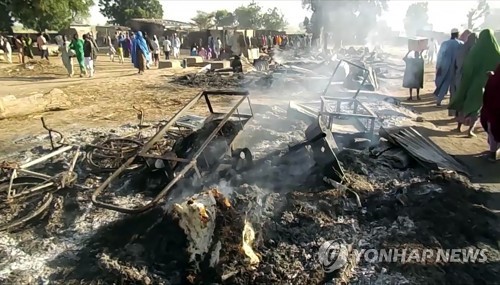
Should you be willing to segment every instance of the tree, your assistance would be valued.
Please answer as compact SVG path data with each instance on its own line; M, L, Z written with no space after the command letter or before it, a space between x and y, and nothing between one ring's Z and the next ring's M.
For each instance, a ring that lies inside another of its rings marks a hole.
M99 0L100 11L105 17L109 18L112 23L120 25L127 25L128 21L135 18L163 19L163 10L162 6L158 0Z
M257 29L261 28L262 24L262 16L261 12L262 8L257 4L255 2L251 2L248 6L241 6L235 9L234 13L236 21L238 22L238 26L243 29Z
M88 16L90 7L94 4L93 0L69 0L65 1L57 0L33 0L29 1L6 1L7 9L0 8L2 11L11 11L10 16L21 23L27 28L31 28L40 31L48 29L55 30L59 30L68 26L78 14L83 17Z
M232 27L235 23L235 17L233 13L229 12L226 10L218 10L214 13L214 17L215 25L218 27Z
M311 23L310 19L306 16L304 19L302 24L304 28L306 31L306 33L311 33L312 31Z
M266 13L261 16L261 22L264 29L269 30L277 30L275 31L283 30L287 25L288 24L284 17L284 16L276 7L272 9L269 9Z
M409 6L407 10L404 22L405 29L408 36L416 36L418 30L428 25L428 19L429 21L428 12L428 2L417 2L419 3L414 3Z
M302 6L314 11L310 20L313 40L322 39L326 47L325 39L328 34L332 34L334 38L336 46L341 45L343 41L353 41L360 42L364 41L372 28L376 27L377 16L381 15L382 11L387 9L387 0L369 0L347 1L313 0L302 0Z
M469 30L473 30L479 28L477 25L477 21L482 18L486 17L489 13L490 9L489 5L486 0L479 0L477 1L477 5L476 7L471 9L467 14L467 27Z
M209 13L201 11L197 11L197 15L193 18L191 19L194 23L195 25L199 27L200 30L203 30L208 29L213 26L214 22L214 13Z
M0 4L0 32L4 31L10 34L12 33L12 27L14 22L11 15L10 6L10 1L6 1L1 3Z

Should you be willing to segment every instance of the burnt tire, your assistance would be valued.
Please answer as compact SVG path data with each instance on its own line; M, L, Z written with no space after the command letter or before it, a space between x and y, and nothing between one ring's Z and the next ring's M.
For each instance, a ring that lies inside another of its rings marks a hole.
M49 208L53 198L52 191L50 191L55 189L53 185L49 187L43 192L39 192L17 198L13 201L7 201L7 195L9 187L9 180L0 184L0 232L5 231L14 230L40 216ZM29 188L37 186L47 181L48 180L35 177L20 177L13 180L12 189L17 190L16 192L22 192Z
M87 163L93 171L104 172L115 171L130 158L138 153L143 144L135 140L123 138L116 138L112 139L109 139L93 147L88 151L86 159Z

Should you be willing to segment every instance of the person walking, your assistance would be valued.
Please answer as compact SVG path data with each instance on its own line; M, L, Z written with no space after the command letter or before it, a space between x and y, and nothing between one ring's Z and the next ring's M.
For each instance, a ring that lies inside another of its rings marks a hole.
M500 49L494 35L493 31L489 29L484 29L480 34L476 44L472 48L466 58L463 66L463 70L461 82L456 94L452 97L448 108L458 112L457 120L459 124L457 129L459 132L462 124L469 126L468 137L475 137L473 131L478 119L483 100L483 89L488 79L487 72L495 69L500 62Z
M409 96L408 100L413 100L412 93L413 89L416 89L417 100L421 99L419 96L419 91L423 88L424 68L424 61L421 56L420 52L416 51L408 51L408 52L403 59L406 64L403 80L403 87L409 89ZM412 57L409 53L413 53Z
M500 64L498 64L494 72L488 72L488 79L485 88L483 98L483 105L480 114L480 120L481 124L488 135L489 152L488 159L493 162L497 160L497 154L500 148L500 72Z
M82 77L87 74L86 73L85 65L84 48L84 42L83 40L79 38L78 34L75 34L72 41L69 46L71 50L73 50L77 59L79 65L80 71L80 77Z
M174 58L178 59L180 55L180 51L181 43L179 37L178 38L177 33L174 33L173 42L173 54Z
M4 52L5 57L7 62L10 64L12 63L12 47L10 43L6 37L0 36L0 47Z
M125 38L121 33L118 38L117 43L118 48L117 49L117 53L119 60L120 64L123 64L124 62L124 56L125 42Z
M436 57L436 53L438 49L438 45L436 40L433 38L431 38L429 44L428 48L427 57L428 57L427 64L434 64L434 58Z
M109 50L109 53L110 61L113 62L117 52L114 46L114 44L110 36L107 37L107 42Z
M477 35L474 33L468 33L464 32L461 37L465 43L460 46L455 63L455 76L454 89L457 90L459 88L463 73L463 66L465 59L476 42L477 40ZM458 112L449 108L449 116L455 116L457 120L458 124L457 130L460 130L462 123L458 122L461 120L458 117ZM467 37L463 36L467 34Z
M100 51L96 41L95 40L95 39L92 32L89 32L87 35L87 39L89 40L92 45L92 59L93 69L92 67L93 73L95 73L95 64L98 56L98 52Z
M33 41L29 35L26 35L22 37L24 55L31 59L34 59L33 50L32 51Z
M150 57L149 48L145 40L141 31L138 31L135 35L134 39L132 43L132 62L134 63L134 67L138 69L138 74L143 74L147 65L147 59Z
M156 35L153 35L153 40L151 41L152 49L152 59L154 63L154 66L158 67L159 61L160 51L160 47L158 39Z
M24 64L25 62L25 53L23 37L20 35L16 37L14 41L15 46L18 51L18 62Z
M172 46L172 44L170 40L169 40L167 36L163 42L163 50L165 55L165 59L167 60L170 60L170 54Z
M37 39L37 44L38 48L41 52L41 59L45 59L49 60L49 56L47 40L43 35L42 33L39 33Z
M436 106L440 106L446 95L449 91L452 97L456 90L452 87L455 80L455 70L454 72L456 56L458 52L459 47L464 43L457 39L459 35L458 29L451 29L451 38L448 40L442 43L438 53L436 65L436 73L435 82L436 88L434 92L434 95L436 99Z
M65 35L60 38L59 45L59 50L61 54L61 58L64 66L66 69L68 73L68 77L72 77L74 74L73 65L73 61L72 56L74 53L70 48L70 43L67 39Z
M87 34L88 35L84 35L84 46L83 44L84 57L85 67L88 75L91 79L94 75L94 55L95 57L94 45L89 35Z
M214 44L214 49L215 57L218 61L220 59L220 55L221 51L222 43L219 37L218 36Z

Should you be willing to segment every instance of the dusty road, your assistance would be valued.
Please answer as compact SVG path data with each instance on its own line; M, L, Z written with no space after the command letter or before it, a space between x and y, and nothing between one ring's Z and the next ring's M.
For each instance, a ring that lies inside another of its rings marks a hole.
M166 69L159 70L155 69L148 70L144 75L137 75L129 61L122 65L111 61L104 55L98 58L95 77L91 79L78 77L68 78L57 57L51 58L51 64L35 64L29 69L20 66L7 68L5 64L0 64L0 82L2 86L0 96L10 95L25 96L58 88L70 96L73 107L69 110L43 114L50 126L63 132L93 127L116 127L123 124L137 122L137 113L131 106L136 106L145 109L146 120L154 121L168 118L200 90L167 83L172 76L194 71L190 69L180 69L173 71ZM446 107L437 108L434 104L432 93L434 89L434 72L432 66L426 66L425 85L421 93L422 101L407 102L408 91L399 87L391 86L389 90L391 96L397 97L422 114L424 119L435 124L437 129L428 128L420 130L446 151L468 165L473 175L472 180L495 190L499 188L500 178L500 163L494 164L487 162L482 155L487 149L486 135L479 125L476 138L467 138L465 133L452 132L456 125L451 117L449 117ZM45 133L40 123L41 114L28 117L4 120L0 126L0 152L5 153L16 149L31 147L22 142L23 137Z

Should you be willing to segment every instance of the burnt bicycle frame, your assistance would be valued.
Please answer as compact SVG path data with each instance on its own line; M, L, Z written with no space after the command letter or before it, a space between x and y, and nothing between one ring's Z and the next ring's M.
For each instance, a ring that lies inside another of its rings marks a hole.
M197 175L201 178L201 173L197 165L197 161L205 149L231 117L236 116L243 128L242 118L246 122L253 117L253 112L248 91L216 90L210 91L202 91L188 103L167 122L141 149L138 153L131 157L110 176L92 193L91 201L95 206L127 214L136 214L144 212L156 206L170 191L177 182L189 171L194 169ZM97 199L100 194L109 186L111 182L124 172L138 158L160 158L160 157L147 154L154 146L157 142L161 140L165 135L187 111L191 109L203 96L206 103L210 114L207 118L217 115L225 115L217 126L210 134L193 156L189 159L166 157L160 159L188 163L176 175L155 197L152 201L145 205L135 208L127 208L103 202ZM209 96L239 96L241 97L229 112L225 113L214 112ZM250 109L250 114L240 114L238 109L245 100L248 102Z

